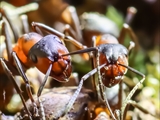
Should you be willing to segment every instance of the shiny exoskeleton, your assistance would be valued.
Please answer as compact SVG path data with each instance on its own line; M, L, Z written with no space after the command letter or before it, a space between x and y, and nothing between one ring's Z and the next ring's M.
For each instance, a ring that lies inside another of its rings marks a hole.
M52 64L52 68L50 76L51 76L57 80L60 81L68 81L68 77L70 76L72 70L71 65L70 56L67 56L63 57L60 55L68 53L68 51L66 47L64 46L62 42L57 36L53 35L48 35L43 37L40 35L34 32L30 32L32 33L25 34L21 37L18 40L17 44L13 49L14 53L15 51L17 55L20 60L24 66L28 68L31 67L36 67L42 72L45 74L46 73L48 69L50 64Z
M22 35L18 40L14 47L12 48L12 46L7 44L7 47L13 49L11 50L7 50L8 56L8 61L4 58L0 58L1 66L3 70L2 72L5 72L8 77L13 83L15 87L17 92L20 96L27 114L30 120L32 116L26 105L20 89L15 80L14 77L15 74L21 75L25 83L26 90L30 100L31 100L32 105L33 113L32 113L34 117L39 117L39 115L38 111L40 110L41 111L40 115L44 113L43 106L40 100L39 99L40 109L38 106L35 101L32 94L31 89L28 78L25 74L26 70L32 67L37 67L38 70L45 74L44 80L43 81L39 88L39 89L37 94L38 100L40 96L47 80L48 76L50 76L57 80L61 82L67 82L69 77L70 77L72 71L71 62L71 57L69 56L62 56L63 54L67 54L69 53L67 49L61 40L65 39L72 42L76 45L83 47L83 45L77 43L75 40L68 36L65 36L64 34L57 31L43 24L39 23L34 23L33 21L32 25L33 29L35 28L34 32L30 32ZM44 36L39 33L39 35L37 30L43 30L43 27L47 32L51 32L51 34L48 34ZM6 42L10 42L11 41L9 38L9 34L6 33L7 29L8 28L4 27L2 29L6 35ZM2 22L5 26L6 23L2 21ZM46 116L42 115L42 119ZM53 35L55 34L53 33L57 34L59 35Z

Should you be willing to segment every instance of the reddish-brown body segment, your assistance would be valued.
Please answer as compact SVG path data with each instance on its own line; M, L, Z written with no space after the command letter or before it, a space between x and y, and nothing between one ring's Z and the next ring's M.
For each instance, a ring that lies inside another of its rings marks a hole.
M107 87L111 87L117 84L121 81L123 75L126 73L127 69L124 67L120 66L116 63L108 63L108 62L105 55L104 54L100 54L100 65L104 64L105 62L106 64L107 65L100 70L101 71L101 75L103 84ZM119 61L117 62L125 65L128 65L127 58L123 57L124 58L119 57L117 61Z

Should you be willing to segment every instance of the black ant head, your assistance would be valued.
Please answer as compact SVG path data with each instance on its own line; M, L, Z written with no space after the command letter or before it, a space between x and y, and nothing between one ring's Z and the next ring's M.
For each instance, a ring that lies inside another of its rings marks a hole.
M127 48L120 44L104 44L99 46L99 51L103 53L106 57L108 64L114 64L118 62L119 57L127 57L128 56L128 52Z

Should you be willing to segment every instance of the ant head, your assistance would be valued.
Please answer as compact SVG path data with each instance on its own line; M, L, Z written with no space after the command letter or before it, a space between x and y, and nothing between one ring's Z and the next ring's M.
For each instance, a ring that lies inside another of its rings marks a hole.
M102 79L103 84L107 87L111 87L119 83L121 80L123 76L127 71L127 68L123 67L124 66L119 65L119 63L124 65L128 66L128 60L127 56L128 50L123 46L119 44L105 44L100 46L99 45L100 54L101 52L100 57L100 64L102 64L106 63L106 66L105 67L101 69Z
M57 80L60 81L68 81L68 79L67 79L70 75L72 70L71 65L71 57L69 56L61 56L64 54L68 53L68 52L67 48L66 48L58 37L54 35L48 35L44 37L38 42L30 49L29 54L28 54L30 59L39 70L45 74L48 69L50 64L52 64L52 68L50 76L51 76Z

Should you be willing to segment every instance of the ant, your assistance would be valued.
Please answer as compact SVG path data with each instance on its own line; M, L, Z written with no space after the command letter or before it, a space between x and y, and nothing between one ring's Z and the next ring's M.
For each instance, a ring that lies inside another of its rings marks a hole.
M109 88L114 86L122 81L124 75L127 71L127 69L132 70L130 71L134 72L139 75L143 77L142 78L139 83L136 84L136 85L129 94L126 99L122 107L122 112L121 110L122 117L125 108L128 102L138 88L145 79L145 75L132 68L128 66L128 55L131 49L128 49L122 45L118 43L103 43L98 46L94 47L86 48L88 49L80 50L75 52L71 52L68 54L65 55L70 55L83 53L90 52L94 52L96 60L94 61L96 65L96 67L92 70L86 74L82 77L77 90L76 89L75 93L71 99L68 107L72 106L83 85L83 82L89 78L89 77L95 75L93 74L98 73L98 81L94 80L97 92L99 92L102 99L102 101L104 101L110 112L114 120L115 119L116 119L113 113L112 112L107 100L107 96L105 94L105 87L109 87ZM106 40L112 41L112 39L117 39L110 35L106 35L107 39ZM133 43L132 45L128 48L132 48ZM71 108L66 108L69 109Z
M130 104L140 109L146 113L148 113L152 115L149 111L145 110L140 106L134 104L136 103L130 100L133 95L137 89L141 86L145 79L145 75L141 73L133 68L129 66L128 59L132 49L135 47L135 43L137 44L137 48L139 47L137 43L137 39L136 36L128 24L130 23L135 13L134 11L128 11L130 12L126 19L126 23L124 24L122 29L118 38L118 40L113 36L109 34L101 34L97 36L92 37L93 47L86 48L86 49L73 52L71 52L68 54L62 56L86 53L91 53L91 57L93 57L93 70L92 70L83 76L80 81L78 88L75 92L68 105L66 108L66 111L70 109L77 97L83 85L83 82L87 80L88 78L93 76L94 77L93 82L96 92L97 90L98 98L99 100L104 102L108 109L112 118L116 120L116 119L121 120L125 119L126 109L127 105ZM123 78L127 71L128 70L129 70L133 72L142 77L142 78L133 88L125 99L122 105L122 82ZM116 115L116 117L113 113L108 102L106 94L106 90L107 88L111 88L118 84L120 85L119 96L120 96L119 105L121 109L121 111L117 110L114 111ZM127 48L118 42L119 41L124 41L124 37L126 33L127 32L128 32L130 36L134 41L133 43L131 40L129 47ZM96 79L93 75L97 73L98 74L98 78Z
M0 58L1 64L4 71L7 74L8 78L12 80L17 91L19 93L23 103L28 115L28 116L32 117L26 105L22 95L21 91L17 85L12 74L20 74L24 80L27 92L28 95L33 105L33 110L35 114L32 116L38 116L38 109L34 99L33 98L30 87L28 78L26 76L23 69L27 69L31 67L37 67L41 72L45 74L45 76L43 82L39 88L37 95L38 99L40 96L48 77L49 76L53 77L56 80L60 82L68 82L68 78L70 77L72 71L71 62L71 57L69 56L63 56L61 55L69 53L67 49L64 45L62 41L63 40L69 41L78 47L82 49L86 47L84 46L69 36L65 36L64 34L57 31L56 30L41 23L32 22L32 27L35 32L31 32L24 34L18 39L17 44L13 47L12 51L11 49L7 49L8 57L8 61L3 58ZM10 41L9 36L7 32L5 32L6 36L6 43L10 43ZM50 35L43 36L41 30L43 30L48 33L50 33ZM2 27L2 31L6 31L7 29L6 27ZM6 23L2 20L2 26L5 26ZM12 48L10 44L7 44L7 48ZM12 73L9 69L13 69ZM0 12L3 12L2 8ZM4 17L6 16L1 16Z

